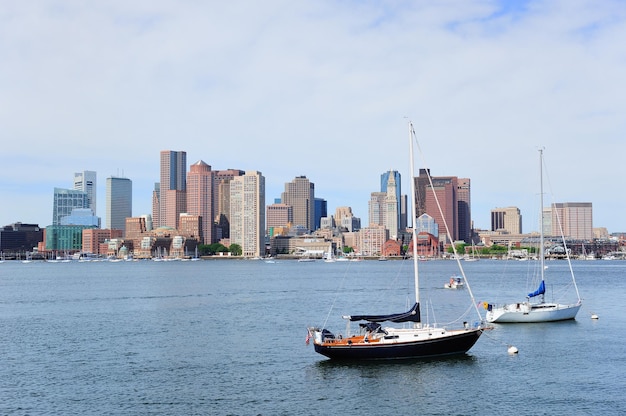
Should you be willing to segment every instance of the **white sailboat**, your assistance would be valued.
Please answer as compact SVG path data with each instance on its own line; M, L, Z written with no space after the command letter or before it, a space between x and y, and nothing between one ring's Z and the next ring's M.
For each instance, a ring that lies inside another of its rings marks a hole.
M546 302L545 297L546 288L545 283L545 254L543 221L541 218L540 225L539 260L540 262L540 279L539 287L533 292L528 294L525 300L526 301L500 305L484 303L487 310L486 317L486 321L494 323L529 323L558 321L574 319L580 308L582 303L568 254L567 259L571 275L577 298L577 302L565 304L554 302ZM540 213L543 209L543 149L540 149ZM566 248L565 253L569 252Z
M359 315L343 316L348 322L347 332L345 336L334 334L326 328L308 327L307 345L312 337L316 352L332 359L349 360L423 358L466 353L476 342L484 330L481 322L472 327L466 322L458 329L449 329L422 322L420 312L419 282L417 244L413 243L413 259L415 302L407 312L383 315ZM410 159L411 178L415 178L413 163L413 141L415 134L412 125L409 121ZM358 334L350 334L349 322L359 322L360 330ZM417 242L415 226L416 212L415 203L413 203L413 241ZM383 322L406 323L408 326L401 327L381 326ZM415 182L411 180L412 201L415 201ZM480 320L481 318L476 303L471 299Z

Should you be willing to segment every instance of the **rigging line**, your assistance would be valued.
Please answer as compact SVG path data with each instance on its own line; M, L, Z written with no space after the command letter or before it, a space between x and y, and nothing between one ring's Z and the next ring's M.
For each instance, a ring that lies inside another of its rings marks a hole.
M471 310L472 308L473 310L473 305L469 305L463 314L462 314L457 318L456 319L445 324L443 325L445 326L453 324L458 322L465 317L468 316ZM482 321L482 316L481 319Z
M555 209L555 203L551 202L552 213L553 211L556 217L562 242L564 247L568 266L575 290L578 301L581 299L579 291L577 286L575 277L570 257L565 238L561 220L559 213L559 210ZM553 193L549 174L547 170L547 166L545 163L545 157L542 153L541 163L542 161L543 169L546 174L546 180L552 196L552 200L554 200L554 193ZM543 221L543 214L542 216L542 223Z
M345 286L345 282L347 279L348 273L348 269L350 269L352 265L348 264L346 268L342 278L340 282L339 288L336 292L328 312L321 328L325 328L331 314L333 310L340 293Z
M452 240L452 235L450 231L438 198L436 192L434 192L434 187L431 175L423 153L418 140L412 122L411 125L411 131L423 164L425 168L425 170L430 186L433 191L433 195L440 214L442 218L446 232L450 239ZM452 248L455 259L465 282L473 304L474 304L476 313L482 321L483 318L476 304L476 301L460 261L454 242L452 241ZM415 178L410 179L414 182ZM413 228L415 229L415 224L413 224ZM411 204L415 204L414 200Z

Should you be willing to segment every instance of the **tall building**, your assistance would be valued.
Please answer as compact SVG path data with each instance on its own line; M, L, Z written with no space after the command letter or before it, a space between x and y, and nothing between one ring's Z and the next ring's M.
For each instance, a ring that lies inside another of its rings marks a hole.
M458 178L457 187L457 203L458 207L457 211L458 219L458 239L470 244L472 236L471 207L471 197L470 178Z
M127 178L112 176L106 179L106 228L125 231L126 223L126 218L132 217L132 181Z
M44 238L44 231L37 224L24 224L20 222L0 227L0 252L4 254L15 253L23 253L33 251Z
M561 236L560 225L564 236L572 239L589 240L593 240L592 203L586 202L568 202L564 203L554 203L552 206L552 236Z
M180 214L186 212L186 151L160 151L160 175L159 198L159 213L157 227L167 226L175 228L178 228Z
M396 210L397 214L397 220L396 220L398 228L404 230L407 226L406 195L402 195L401 188L401 174L397 171L391 170L381 174L381 192L388 194L388 186L390 183L390 178L393 178L395 187L395 198L397 202L397 206ZM391 235L395 234L390 230Z
M234 177L230 183L230 240L231 244L239 244L242 249L242 255L246 257L255 257L265 255L265 179L260 172L254 171L248 171L242 176Z
M303 227L307 230L312 231L314 227L315 209L314 203L315 199L314 184L309 181L305 176L298 176L291 182L285 184L285 190L281 195L281 199L282 203L293 206L293 216L294 226L299 226Z
M88 194L84 191L59 188L54 188L53 214L52 219L52 225L62 225L61 218L72 215L72 210L78 208L78 209L89 208L89 201Z
M321 198L314 198L314 221L313 230L319 229L321 225L321 219L327 216L327 201Z
M432 187L429 183L424 191L425 201L425 212L418 212L418 218L421 214L425 213L432 217L439 226L439 232L438 239L445 244L449 244L455 241L459 240L458 227L458 216L457 181L457 177L432 177ZM441 212L438 208L441 207Z
M519 208L515 207L507 207L505 208L496 208L491 210L491 231L505 231L511 234L522 234L522 217Z
M400 219L399 214L399 199L397 191L398 189L398 184L395 179L400 177L398 173L398 176L394 175L388 175L388 182L386 188L386 193L384 201L383 220L383 225L389 232L389 238L394 239L398 237Z
M83 171L74 173L74 190L82 191L86 193L88 197L88 204L87 208L91 208L93 215L97 215L97 209L96 211L97 201L96 197L97 195L97 176L96 172L92 171Z
M273 236L273 228L282 228L280 229L288 228L292 224L293 220L293 208L289 205L284 204L280 203L276 203L267 206L266 223L267 233L270 237Z
M187 213L201 217L202 239L201 244L211 244L213 236L213 220L214 216L213 209L213 178L211 166L200 160L190 166L190 170L187 175Z
M432 187L428 178L429 170L420 169L418 177L414 178L416 190L416 213L418 217L425 213L432 217L439 226L439 241L448 244L454 241L462 240L466 242L471 242L471 220L470 179L452 176L448 177L431 177ZM449 229L446 230L446 223ZM442 208L440 213L439 206Z
M233 169L213 171L212 200L213 202L213 211L215 228L212 238L212 242L217 242L222 239L226 239L230 238L230 183L234 177L244 176L245 172L241 170Z
M373 226L376 225L381 227L384 223L384 214L386 193L382 192L372 192L370 195L370 199L368 205L369 226Z

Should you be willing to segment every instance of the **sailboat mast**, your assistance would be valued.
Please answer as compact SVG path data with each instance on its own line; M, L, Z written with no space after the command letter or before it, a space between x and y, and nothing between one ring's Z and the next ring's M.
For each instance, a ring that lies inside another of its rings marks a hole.
M541 272L541 281L543 282L544 277L545 263L544 243L543 238L543 149L539 149L539 190L540 188L539 197L539 219L540 217L539 226L539 253ZM541 293L541 302L545 301L545 294Z
M414 131L412 123L409 121L408 125L409 129L410 155L410 171L411 191L412 201L411 205L412 219L412 236L413 250L414 275L415 297L415 302L419 304L419 290L418 267L417 244L417 238L416 227L417 223L416 218L416 196L415 181L414 162L413 139Z

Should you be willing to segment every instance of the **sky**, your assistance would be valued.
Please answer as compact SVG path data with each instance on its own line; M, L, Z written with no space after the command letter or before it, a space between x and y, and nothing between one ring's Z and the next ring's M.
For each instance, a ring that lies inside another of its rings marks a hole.
M380 190L380 174L395 169L402 174L402 193L410 194L407 121L412 120L422 153L416 157L416 169L428 167L433 175L471 178L471 209L475 228L490 229L490 210L513 205L521 209L524 233L538 229L539 149L544 148L547 202L592 202L594 227L606 227L609 232L626 231L626 194L621 187L626 146L626 2L619 0L494 1L488 0L389 1L315 0L220 1L164 0L112 1L36 0L25 2L4 2L0 12L0 227L17 222L51 225L54 187L72 188L74 172L97 171L97 214L106 226L106 177L123 176L133 180L133 216L151 213L152 190L159 179L159 151L166 150L186 151L188 166L202 159L214 170L233 169L261 171L266 181L266 203L272 203L295 177L304 175L315 184L315 197L327 200L330 215L340 206L348 206L367 225L370 194Z

